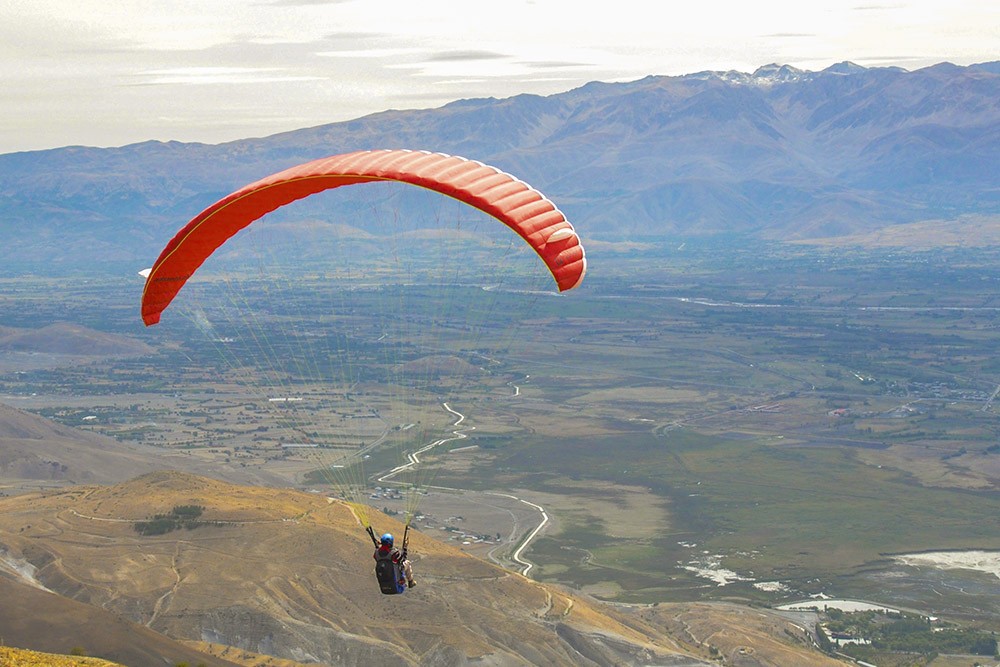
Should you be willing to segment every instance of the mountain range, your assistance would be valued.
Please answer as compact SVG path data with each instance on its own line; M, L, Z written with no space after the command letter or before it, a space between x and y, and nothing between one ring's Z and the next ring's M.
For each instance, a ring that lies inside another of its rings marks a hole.
M751 235L766 238L814 238L871 232L894 224L1000 214L1000 61L962 67L946 63L910 72L899 68L867 68L844 62L815 73L772 64L752 72L704 72L681 76L652 76L626 83L592 83L558 95L461 100L436 109L382 112L354 120L217 145L153 141L116 148L71 147L0 155L0 265L56 267L119 261L148 265L175 231L210 203L243 185L290 166L321 157L366 148L412 148L456 154L498 166L547 193L587 237L608 239L705 234ZM348 218L359 227L356 193L346 193L335 202L300 209L300 215ZM396 206L409 213L407 194L395 194Z

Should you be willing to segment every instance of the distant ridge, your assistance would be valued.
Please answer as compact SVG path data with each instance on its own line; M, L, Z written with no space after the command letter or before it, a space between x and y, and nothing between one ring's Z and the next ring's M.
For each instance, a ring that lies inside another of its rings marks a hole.
M354 120L217 145L148 142L112 149L76 147L0 155L0 205L6 223L0 232L0 267L55 272L113 262L146 267L174 232L207 205L239 187L294 164L357 149L398 147L435 150L489 162L527 181L551 197L588 238L628 240L651 236L709 234L795 239L866 233L895 224L954 219L964 215L1000 216L1000 62L963 66L944 63L910 72L897 68L868 68L844 61L816 73L774 63L750 72L702 72L685 76L651 76L628 83L591 83L563 94L459 101L436 109L382 112ZM355 213L368 194L345 193L320 205L302 202L289 217L363 227L365 218ZM404 193L384 204L420 216L419 207Z
M81 356L128 356L148 354L154 351L150 346L140 341L116 334L100 332L77 324L57 322L38 329L28 330L0 330L0 352L26 352Z
M818 72L799 69L792 66L773 63L761 66L751 73L740 72L735 70L721 71L705 71L689 75L688 77L698 79L715 79L731 83L746 85L768 86L780 83L792 83L810 81L825 75L857 75L865 72L869 69L849 61L844 61L830 66ZM884 69L905 73L905 69L893 67Z

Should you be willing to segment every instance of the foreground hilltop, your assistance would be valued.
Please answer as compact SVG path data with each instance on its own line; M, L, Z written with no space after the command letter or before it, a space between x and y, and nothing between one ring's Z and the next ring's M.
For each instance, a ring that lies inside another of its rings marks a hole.
M315 495L279 489L238 486L177 472L157 472L111 487L85 487L0 500L0 544L8 572L18 575L22 589L39 586L115 614L126 621L220 655L226 646L304 663L343 664L546 664L555 665L618 664L707 665L714 654L730 652L745 664L837 664L790 637L801 631L773 616L768 625L740 620L746 610L705 605L637 610L611 607L511 573L416 533L410 544L420 585L403 596L381 597L373 581L369 541L348 506ZM202 525L155 536L141 536L133 523L181 505L203 506ZM100 633L86 636L90 655L100 655ZM379 528L397 531L402 528L388 517L379 517ZM0 605L32 609L5 595ZM33 647L29 629L23 629L22 646ZM0 630L12 645L8 628ZM756 610L746 618L765 616Z

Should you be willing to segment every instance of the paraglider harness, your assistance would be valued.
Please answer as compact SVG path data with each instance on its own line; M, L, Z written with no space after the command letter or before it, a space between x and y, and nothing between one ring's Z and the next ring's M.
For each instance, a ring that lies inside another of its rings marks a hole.
M371 538L376 549L375 556L375 573L381 592L388 595L405 593L407 587L406 582L402 569L402 564L407 558L407 552L409 523L405 525L401 549L398 553L395 549L383 551L373 529L370 525L365 528ZM398 554L398 559L393 559L393 554Z

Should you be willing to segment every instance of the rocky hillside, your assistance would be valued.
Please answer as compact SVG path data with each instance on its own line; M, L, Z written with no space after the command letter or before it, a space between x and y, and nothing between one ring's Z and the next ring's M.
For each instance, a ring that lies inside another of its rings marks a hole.
M97 656L128 666L188 663L192 665L202 664L214 667L235 667L235 663L185 645L141 625L130 622L111 612L51 592L25 581L30 570L24 570L18 575L10 566L15 562L0 547L0 631L5 645L59 654L71 657L31 656L39 662L29 662L27 656L15 654L14 658L26 661L18 664L47 666L108 665L102 661L83 659L77 656ZM11 666L0 652L0 665Z

